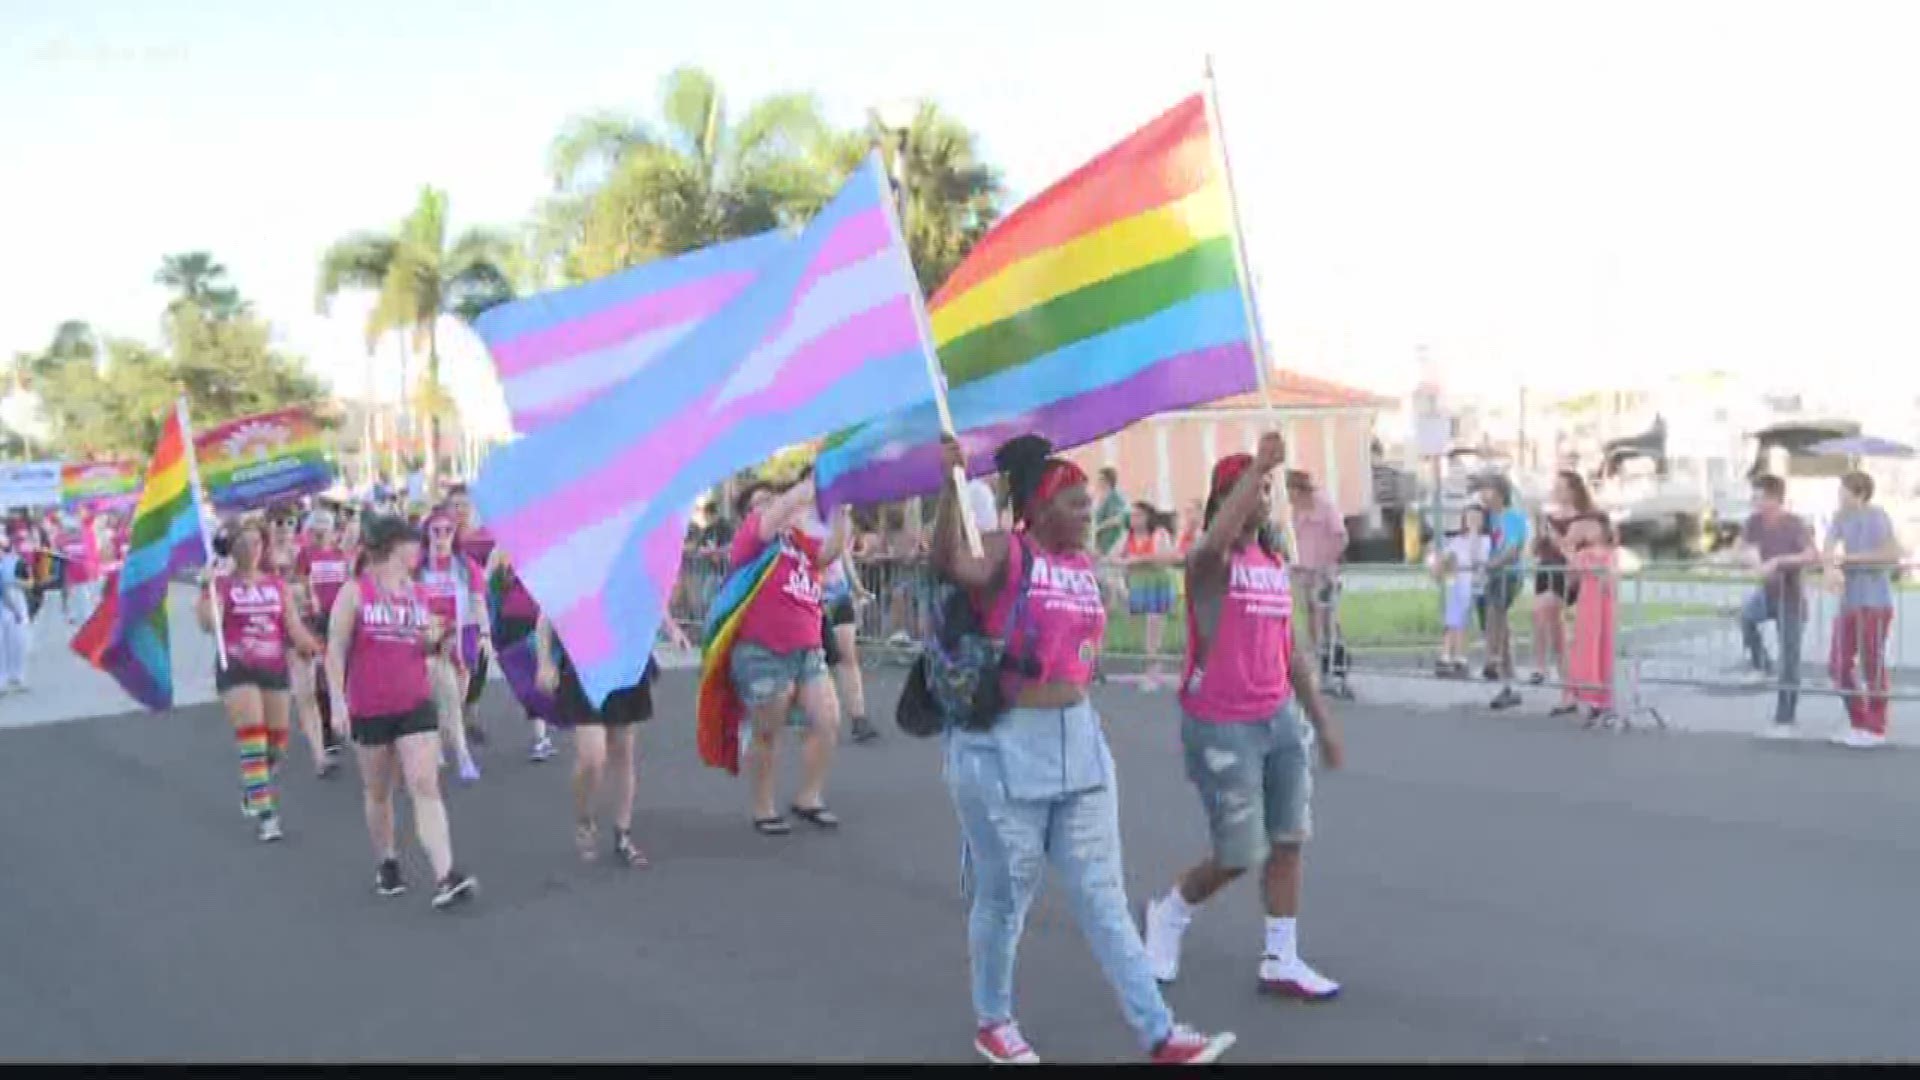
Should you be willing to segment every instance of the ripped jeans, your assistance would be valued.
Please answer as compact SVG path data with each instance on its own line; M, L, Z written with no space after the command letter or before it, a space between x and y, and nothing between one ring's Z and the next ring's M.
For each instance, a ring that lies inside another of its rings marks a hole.
M1065 881L1079 927L1118 997L1124 1016L1145 1049L1152 1049L1171 1033L1174 1019L1148 966L1144 947L1125 896L1114 765L1096 713L1088 702L1069 709L1012 709L984 733L953 730L947 735L945 774L965 840L970 902L968 939L973 1003L981 1027L1014 1019L1013 985L1018 942L1045 865L1050 862Z

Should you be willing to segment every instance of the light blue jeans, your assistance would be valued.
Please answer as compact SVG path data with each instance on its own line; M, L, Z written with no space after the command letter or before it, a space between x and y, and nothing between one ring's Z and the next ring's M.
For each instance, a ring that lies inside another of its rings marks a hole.
M964 838L970 887L969 942L973 1005L982 1028L1014 1019L1013 985L1018 942L1047 861L1064 877L1080 929L1118 996L1124 1016L1146 1050L1156 1046L1172 1032L1173 1017L1148 966L1142 939L1130 913L1124 886L1115 771L1097 713L1085 702L1068 710L1010 709L989 732L950 731L946 740L945 774Z

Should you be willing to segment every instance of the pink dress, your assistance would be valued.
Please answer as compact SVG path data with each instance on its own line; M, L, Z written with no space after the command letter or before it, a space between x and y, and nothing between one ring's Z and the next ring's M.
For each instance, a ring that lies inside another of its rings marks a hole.
M1616 619L1616 578L1613 572L1614 552L1609 545L1591 544L1571 554L1569 564L1579 590L1568 660L1572 695L1576 701L1603 710L1612 709Z

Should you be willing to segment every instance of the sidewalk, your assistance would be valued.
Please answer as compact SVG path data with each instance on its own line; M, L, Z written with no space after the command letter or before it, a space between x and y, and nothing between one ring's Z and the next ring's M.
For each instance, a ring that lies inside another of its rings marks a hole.
M0 729L125 713L140 708L112 678L94 668L70 649L69 642L79 628L64 617L58 595L48 595L36 619L29 667L30 689L24 693L0 696ZM214 650L212 638L198 627L193 617L193 587L175 583L169 599L170 630L176 707L214 701Z

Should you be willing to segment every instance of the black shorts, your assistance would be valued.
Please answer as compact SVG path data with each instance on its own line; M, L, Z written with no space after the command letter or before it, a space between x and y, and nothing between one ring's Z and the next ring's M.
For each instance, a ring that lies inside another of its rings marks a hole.
M1567 566L1550 564L1541 566L1535 573L1534 590L1536 595L1555 595L1568 604L1577 603L1578 591L1578 582L1572 579L1571 571Z
M650 659L640 682L636 685L618 690L610 694L601 709L595 710L586 695L571 662L563 659L560 669L560 684L555 695L556 721L564 726L598 726L615 727L628 726L651 719L654 711L650 684L657 673L657 665Z
M435 732L439 728L433 703L429 700L406 712L379 716L353 718L351 725L353 741L360 745L370 747L379 747L392 745L405 736Z
M222 668L216 660L215 683L217 692L224 694L228 690L243 686L251 686L266 692L285 692L289 690L290 680L288 671L284 669L276 671L249 667L235 662L230 662Z
M855 625L857 621L855 608L852 598L848 595L835 600L826 610L826 626L830 628L842 626Z

